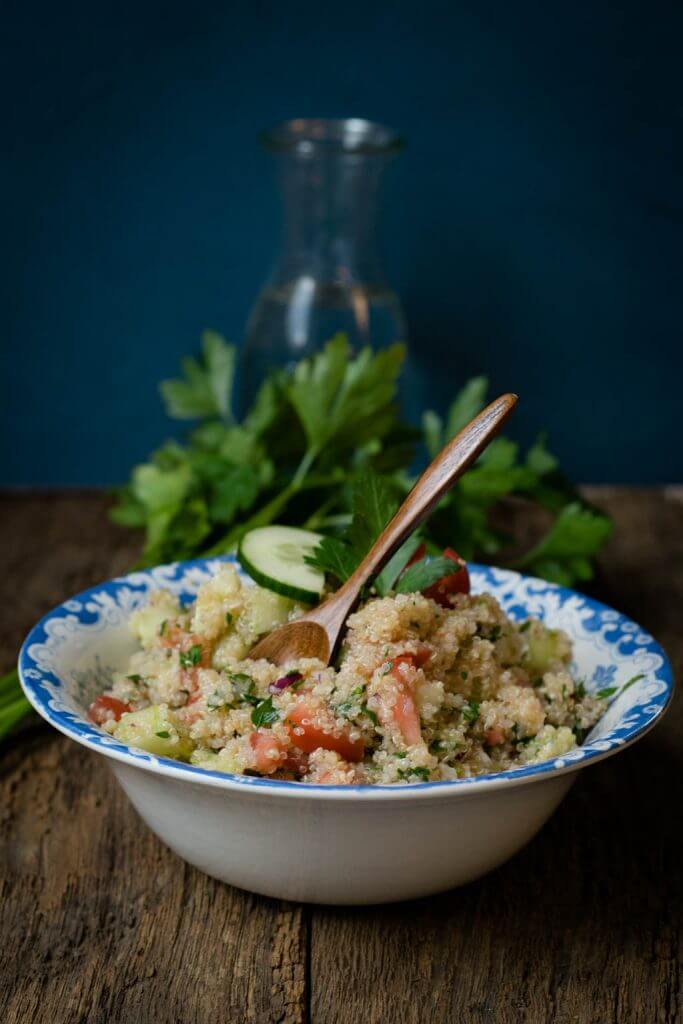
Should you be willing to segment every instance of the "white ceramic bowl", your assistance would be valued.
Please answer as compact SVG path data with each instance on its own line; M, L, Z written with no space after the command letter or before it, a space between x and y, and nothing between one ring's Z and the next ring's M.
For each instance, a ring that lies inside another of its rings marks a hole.
M507 860L536 834L566 794L580 768L617 752L649 730L661 717L671 697L673 683L669 661L653 638L620 614L584 596L537 579L494 568L470 566L473 590L493 592L511 618L537 617L568 632L574 642L575 671L590 691L617 688L610 708L582 746L555 760L475 779L398 786L328 787L224 774L202 770L124 746L89 722L85 714L92 698L107 686L111 668L123 668L135 645L127 629L127 618L153 588L166 587L187 602L217 566L219 559L168 565L116 579L80 594L48 614L30 633L20 653L20 674L26 695L38 712L59 730L106 758L114 774L144 821L177 854L206 873L241 888L275 897L319 903L356 904L396 901L443 891L475 879Z

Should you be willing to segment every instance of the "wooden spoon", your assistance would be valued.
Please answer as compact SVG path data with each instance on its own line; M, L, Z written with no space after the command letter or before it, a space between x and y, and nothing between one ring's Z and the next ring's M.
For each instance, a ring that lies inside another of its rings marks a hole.
M279 666L299 658L315 658L327 665L331 660L347 617L358 599L362 587L379 572L392 555L423 520L464 471L478 456L506 421L517 403L517 395L504 394L489 405L445 446L418 480L393 518L350 578L324 602L297 620L279 627L259 642L249 653L249 659L263 658Z

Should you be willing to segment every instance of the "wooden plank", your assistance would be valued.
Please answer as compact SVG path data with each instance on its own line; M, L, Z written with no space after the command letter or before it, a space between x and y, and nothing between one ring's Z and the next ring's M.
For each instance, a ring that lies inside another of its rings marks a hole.
M253 896L217 883L184 864L143 827L101 760L36 721L0 754L0 1019L5 1024L72 1022L159 1024L220 1022L302 1024L307 1014L306 968L307 922L301 907ZM132 539L105 522L103 499L93 496L4 499L3 531L11 530L12 544L3 547L1 579L26 583L2 604L12 612L2 627L2 657L9 663L22 634L37 616L68 594L122 570L134 559Z
M543 833L515 859L484 880L443 896L395 907L312 911L311 1024L454 1022L639 1024L683 1020L681 921L682 898L679 827L683 799L682 702L680 696L662 725L633 749L585 772ZM593 488L590 496L613 513L618 529L604 557L601 596L647 626L671 653L678 676L683 662L680 616L683 597L683 496L680 489L662 493ZM429 842L429 837L406 837L407 842Z

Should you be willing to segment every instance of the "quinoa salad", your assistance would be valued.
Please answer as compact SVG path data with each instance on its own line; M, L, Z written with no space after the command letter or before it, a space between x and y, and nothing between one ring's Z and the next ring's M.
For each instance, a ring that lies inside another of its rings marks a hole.
M567 635L532 619L513 623L490 594L401 593L367 599L349 619L342 645L333 667L306 658L281 667L248 656L257 639L306 610L301 604L241 579L233 565L227 564L199 589L193 605L182 606L169 591L152 592L147 605L131 615L130 628L140 645L124 672L113 674L111 687L92 702L91 719L124 743L210 770L319 784L399 784L458 779L494 773L560 756L576 746L605 711L606 702L588 694L570 672L571 644Z

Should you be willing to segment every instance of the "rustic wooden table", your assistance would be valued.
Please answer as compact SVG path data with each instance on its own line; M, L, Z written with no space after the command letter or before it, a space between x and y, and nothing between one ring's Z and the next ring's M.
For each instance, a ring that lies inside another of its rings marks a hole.
M18 1024L97 1022L101 1024L241 1024L245 1022L311 1022L315 1024L516 1022L645 1023L683 1021L681 982L681 813L683 806L682 702L679 698L664 723L632 750L584 772L557 814L527 849L498 871L466 888L411 904L355 909L318 908L273 901L223 886L182 863L143 827L110 776L105 763L34 719L0 751L0 1022ZM5 583L0 639L2 668L12 666L21 638L36 618L69 594L126 569L136 554L130 537L106 522L103 498L93 494L2 497L0 575ZM683 595L683 490L591 489L590 496L614 515L618 530L604 556L600 596L647 626L669 651L678 675L682 665L681 606Z

